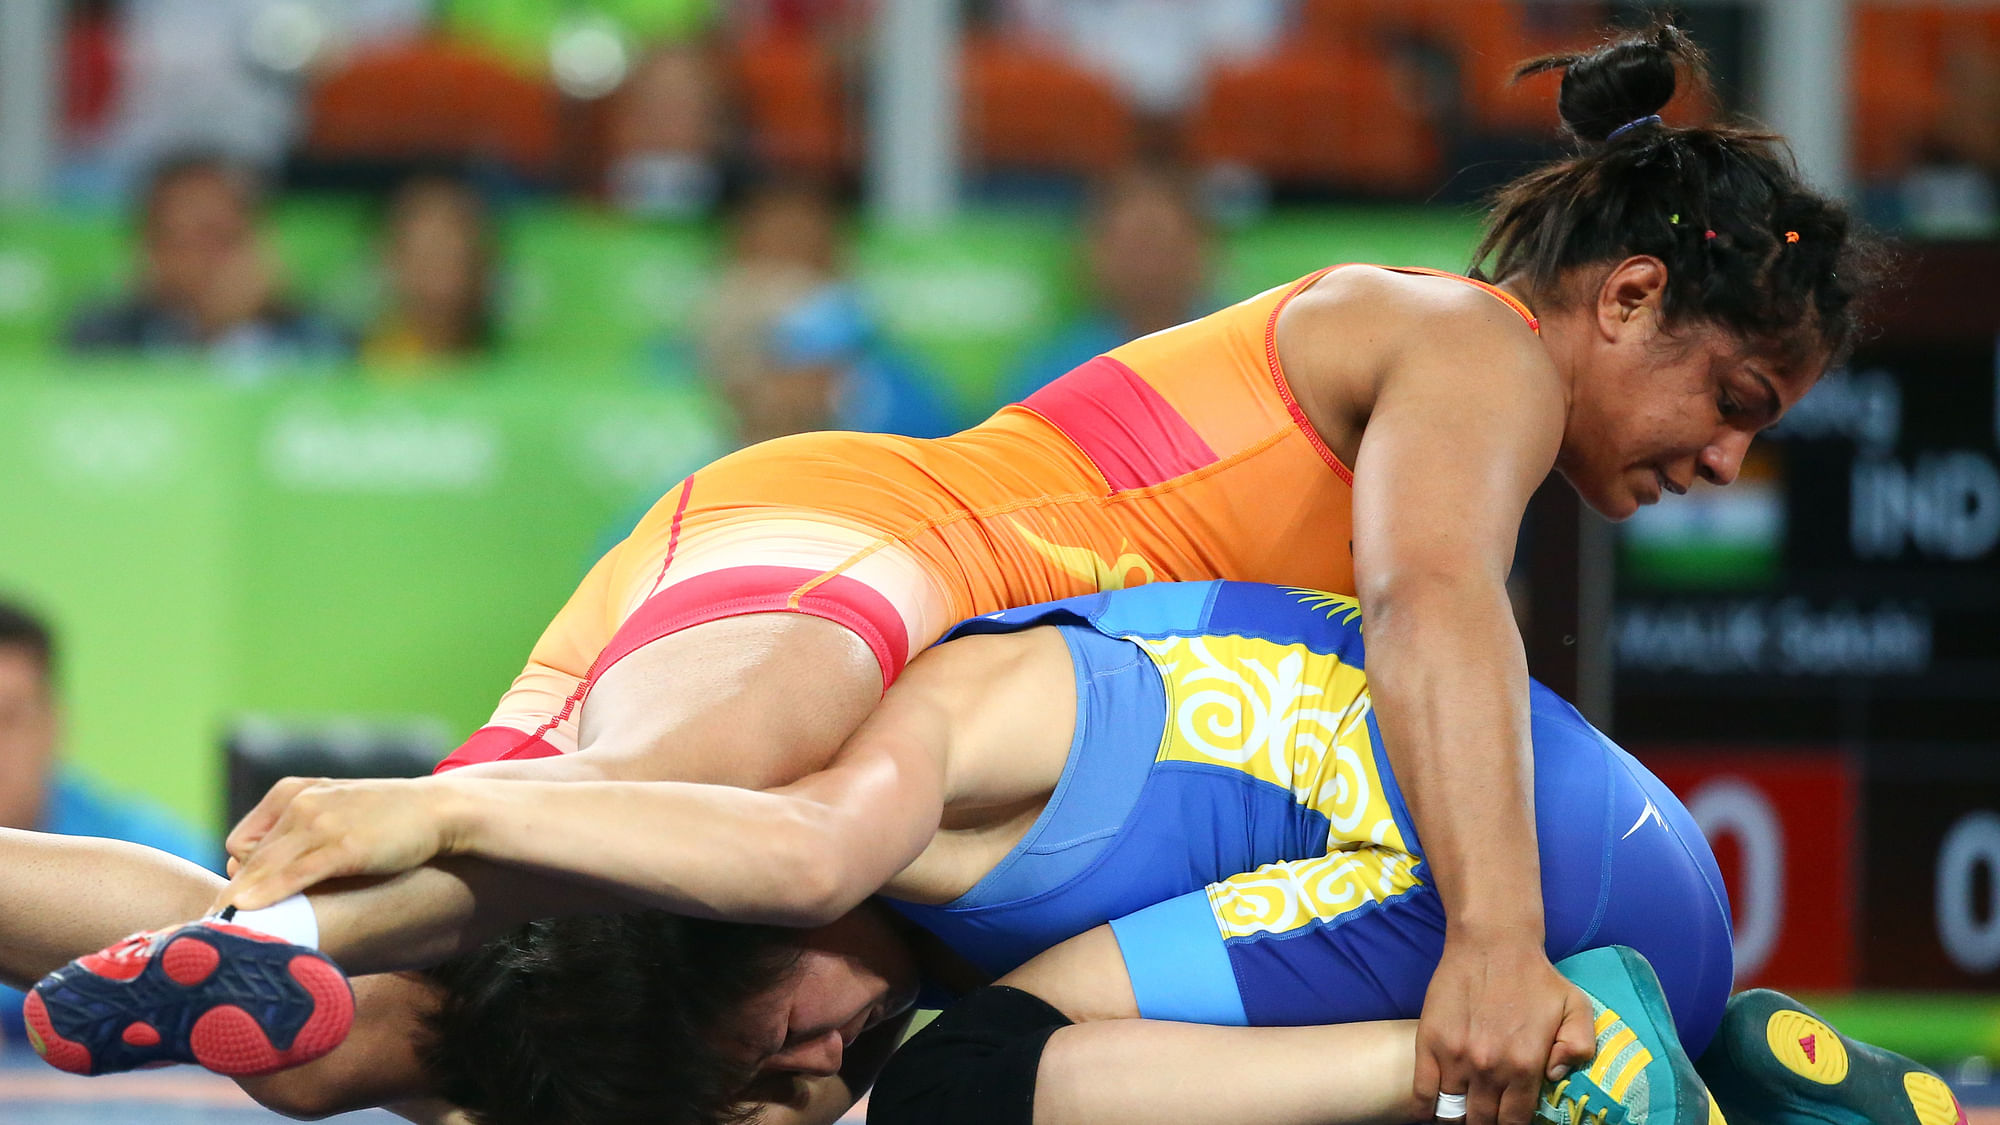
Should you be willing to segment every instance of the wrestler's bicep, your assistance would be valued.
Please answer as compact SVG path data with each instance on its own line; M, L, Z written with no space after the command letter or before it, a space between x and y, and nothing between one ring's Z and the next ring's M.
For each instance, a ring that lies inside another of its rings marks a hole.
M1047 1002L1075 1022L1135 1018L1140 1015L1123 954L1110 925L1102 925L1054 946L995 982L1029 992Z

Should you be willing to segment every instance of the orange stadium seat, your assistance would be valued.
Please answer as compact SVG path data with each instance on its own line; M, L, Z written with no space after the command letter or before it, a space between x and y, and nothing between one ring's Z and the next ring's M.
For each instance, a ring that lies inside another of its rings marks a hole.
M1532 81L1516 88L1508 85L1514 67L1525 57L1594 43L1607 14L1599 4L1529 7L1515 0L1306 0L1300 12L1300 36L1303 41L1382 52L1385 44L1423 42L1445 49L1458 65L1463 95L1475 125L1490 130L1541 133L1554 128L1554 79Z
M479 51L446 42L423 42L367 51L315 85L308 103L305 153L319 161L440 159L497 160L532 178L551 177L559 154L558 99L552 88Z
M1219 68L1211 74L1204 99L1190 116L1186 137L1190 156L1203 163L1238 162L1257 169L1281 184L1311 184L1380 193L1422 191L1437 182L1441 158L1434 130L1417 107L1411 86L1392 63L1367 50L1322 45L1293 47L1245 64Z
M1888 179L1908 169L1943 109L1943 92L1937 79L1945 62L1947 29L1944 11L1934 7L1916 7L1904 4L1869 4L1856 7L1853 32L1854 94L1852 126L1856 165L1865 178Z
M763 162L779 168L826 177L837 176L851 166L854 147L850 140L842 73L829 48L808 32L777 30L757 34L738 45L732 61L732 75L740 93L756 156Z
M1133 114L1112 83L1050 51L995 35L969 38L962 57L965 125L969 156L988 169L1014 169L1089 175L1105 172L1131 160L1137 144Z

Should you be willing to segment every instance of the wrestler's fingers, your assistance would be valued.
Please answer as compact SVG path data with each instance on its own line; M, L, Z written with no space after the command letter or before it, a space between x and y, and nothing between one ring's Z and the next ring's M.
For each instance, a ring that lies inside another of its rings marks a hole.
M338 842L321 844L268 862L253 861L225 891L230 903L242 910L261 909L303 892L329 879L358 873L353 853Z
M1416 1054L1413 1093L1419 1105L1431 1105L1441 1091L1441 1071L1437 1058L1420 1040Z
M1550 1081L1559 1081L1573 1071L1589 1065L1596 1051L1593 1011L1589 999L1580 989L1572 988L1566 1001L1563 1019L1549 1056L1545 1076Z
M286 809L269 832L251 846L240 857L230 883L224 887L218 899L218 906L235 906L239 909L255 909L267 904L250 905L245 896L246 888L259 887L268 882L270 872L284 869L297 861L299 857L324 846L337 838L321 830L319 817L311 814L301 816L299 807L293 806Z
M1533 1125L1533 1118L1540 1099L1541 1087L1540 1075L1531 1070L1515 1076L1502 1090L1498 1105L1497 1120L1500 1125Z
M226 850L232 857L244 858L271 830L300 793L324 781L317 778L287 777L276 783L228 834L225 841Z
M1483 1074L1475 1073L1469 1076L1466 1096L1466 1125L1496 1125L1499 1121L1505 1088Z

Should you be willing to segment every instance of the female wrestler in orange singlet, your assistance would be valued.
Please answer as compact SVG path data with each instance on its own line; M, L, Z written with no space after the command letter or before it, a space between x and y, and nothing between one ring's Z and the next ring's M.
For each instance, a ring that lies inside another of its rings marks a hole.
M1423 1012L1418 1094L1466 1093L1473 1122L1525 1122L1545 1070L1591 1051L1590 1009L1546 962L1527 776L1527 669L1503 584L1526 500L1553 466L1596 511L1617 520L1700 478L1727 485L1756 432L1775 421L1853 339L1851 300L1864 278L1843 210L1802 186L1775 138L1727 127L1668 128L1655 115L1700 57L1678 32L1664 26L1587 54L1529 65L1565 68L1560 109L1581 153L1528 174L1501 195L1477 259L1492 264L1496 285L1433 272L1357 266L1327 269L1204 318L1118 347L967 432L933 442L853 433L785 437L726 457L678 485L591 573L548 629L492 719L441 767L517 776L783 784L824 764L912 654L970 615L1141 582L1225 577L1357 593L1367 611L1375 705L1453 927ZM230 841L239 856L256 842L247 830Z

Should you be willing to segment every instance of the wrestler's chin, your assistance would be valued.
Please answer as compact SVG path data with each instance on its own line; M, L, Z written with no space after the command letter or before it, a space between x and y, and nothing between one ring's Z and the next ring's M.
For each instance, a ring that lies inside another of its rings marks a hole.
M1634 488L1617 479L1609 481L1585 479L1559 468L1563 476L1587 507L1610 522L1623 522L1635 514L1645 501Z

